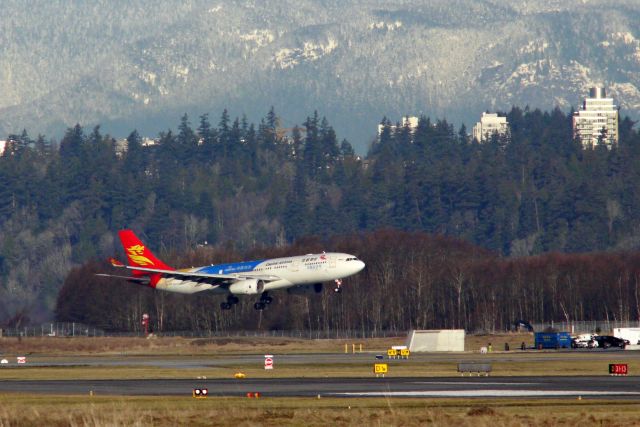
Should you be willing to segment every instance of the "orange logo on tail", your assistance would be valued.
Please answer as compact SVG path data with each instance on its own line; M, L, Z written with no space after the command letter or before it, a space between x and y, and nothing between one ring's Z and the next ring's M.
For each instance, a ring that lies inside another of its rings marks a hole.
M138 244L127 248L128 255L132 262L141 266L154 265L152 261L143 255L145 248L143 245Z

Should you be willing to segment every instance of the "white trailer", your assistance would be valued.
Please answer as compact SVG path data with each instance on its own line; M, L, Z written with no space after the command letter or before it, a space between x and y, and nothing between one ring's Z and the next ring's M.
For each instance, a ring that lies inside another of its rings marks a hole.
M465 330L413 330L409 332L406 345L411 352L464 352Z
M613 336L624 339L629 341L630 345L634 346L635 345L640 345L640 328L613 328Z

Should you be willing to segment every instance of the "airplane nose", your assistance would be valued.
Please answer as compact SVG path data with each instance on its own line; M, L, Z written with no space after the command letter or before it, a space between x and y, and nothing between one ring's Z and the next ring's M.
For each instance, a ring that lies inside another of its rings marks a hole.
M356 269L356 273L362 271L365 267L365 263L359 260L357 260L355 265Z

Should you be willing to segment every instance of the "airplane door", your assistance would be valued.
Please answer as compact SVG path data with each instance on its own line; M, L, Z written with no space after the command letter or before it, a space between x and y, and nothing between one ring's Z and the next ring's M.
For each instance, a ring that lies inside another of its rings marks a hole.
M336 266L336 256L332 255L330 255L329 258L329 268L335 268Z
M299 270L299 266L300 262L298 259L294 259L292 262L291 266L291 270L292 272L296 272Z

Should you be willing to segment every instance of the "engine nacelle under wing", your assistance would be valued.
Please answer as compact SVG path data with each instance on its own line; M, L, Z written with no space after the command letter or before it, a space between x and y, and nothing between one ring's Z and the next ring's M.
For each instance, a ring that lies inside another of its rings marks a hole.
M310 285L301 285L292 287L287 289L287 293L295 295L307 295L318 294L322 292L323 288L323 283L317 283Z
M254 279L247 279L245 280L237 281L229 286L229 292L235 295L254 295L263 293L264 289L264 283L262 280Z

